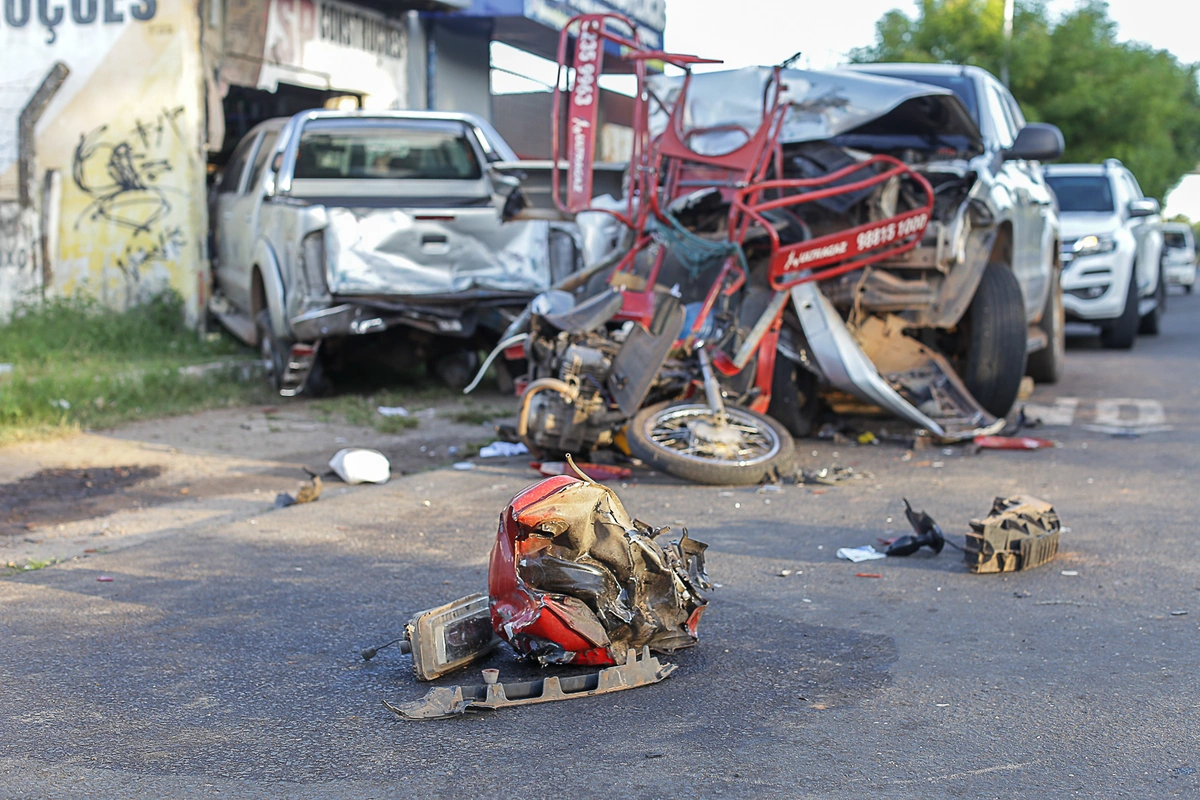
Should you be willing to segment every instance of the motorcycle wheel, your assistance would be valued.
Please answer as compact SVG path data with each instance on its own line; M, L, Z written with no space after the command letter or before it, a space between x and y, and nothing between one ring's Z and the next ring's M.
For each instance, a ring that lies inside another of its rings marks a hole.
M690 481L714 485L755 485L778 470L788 470L793 466L794 443L788 431L777 421L743 408L731 407L726 409L727 425L716 424L711 410L705 404L675 404L665 402L641 409L632 419L627 430L627 440L633 453L651 466Z

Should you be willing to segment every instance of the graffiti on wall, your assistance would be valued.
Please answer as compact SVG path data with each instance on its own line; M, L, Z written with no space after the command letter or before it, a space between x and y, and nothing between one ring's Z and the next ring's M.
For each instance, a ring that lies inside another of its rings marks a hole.
M160 185L160 180L173 170L171 155L176 145L185 139L179 123L185 108L179 107L163 109L152 116L135 118L133 125L122 133L113 131L109 125L101 125L81 135L74 153L71 172L74 185L91 200L74 221L75 231L87 224L108 224L130 232L121 252L112 262L122 276L127 304L132 304L155 292L159 287L145 285L145 268L156 262L178 261L186 241L183 228L165 222L172 211L171 194L180 194L176 188Z

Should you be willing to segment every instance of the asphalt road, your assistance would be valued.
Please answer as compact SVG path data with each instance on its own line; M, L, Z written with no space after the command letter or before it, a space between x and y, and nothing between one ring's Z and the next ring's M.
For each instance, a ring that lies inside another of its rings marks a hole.
M683 524L709 545L709 575L717 583L697 647L669 658L680 667L665 683L621 694L425 723L401 722L380 704L416 698L426 691L394 650L364 664L358 650L398 634L409 614L485 588L485 565L498 514L512 494L533 480L521 460L419 474L382 486L328 491L319 503L188 528L132 547L0 580L0 797L632 797L1200 797L1200 559L1197 555L1200 297L1173 296L1162 336L1140 339L1134 352L1105 352L1090 338L1072 340L1066 377L1058 386L1038 387L1031 402L1053 409L1058 425L1041 430L1063 447L1041 452L918 451L906 459L903 448L800 443L803 465L852 464L875 477L824 489L788 486L780 494L692 486L649 475L618 489L629 511L653 524ZM987 511L994 496L1022 492L1050 499L1068 528L1059 560L1028 573L971 576L954 552L854 565L834 559L835 550L903 531L902 497L929 511L951 534ZM1115 422L1171 429L1125 438L1089 428ZM502 654L491 663L510 676L524 673Z

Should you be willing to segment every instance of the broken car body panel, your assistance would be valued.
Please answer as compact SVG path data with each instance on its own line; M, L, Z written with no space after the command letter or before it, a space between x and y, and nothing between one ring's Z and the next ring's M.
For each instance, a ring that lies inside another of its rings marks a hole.
M707 601L703 593L709 587L704 570L704 545L683 535L668 541L669 528L655 530L629 516L612 490L602 485L557 475L534 485L517 495L502 513L488 573L493 625L497 633L519 653L544 663L611 665L628 650L648 647L657 652L669 652L695 644L697 626Z
M970 521L971 532L967 533L963 559L973 573L994 573L1026 570L1046 563L1054 559L1058 553L1061 525L1059 518L1052 505L1037 498L1019 495L1007 498L997 497L988 515L981 520Z

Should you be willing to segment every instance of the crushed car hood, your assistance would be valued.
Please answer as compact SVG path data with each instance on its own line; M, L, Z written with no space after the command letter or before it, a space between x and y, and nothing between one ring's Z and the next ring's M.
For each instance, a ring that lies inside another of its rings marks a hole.
M331 294L343 296L368 295L410 296L459 293L475 289L534 294L549 287L551 280L547 221L526 221L498 224L496 211L490 206L418 212L393 208L373 209L329 208L325 240Z
M972 150L983 151L982 135L959 99L951 91L928 84L849 71L817 71L788 69L782 71L783 99L792 105L783 124L780 141L785 144L829 139L853 132L885 116L892 115L886 130L890 134L961 136ZM749 67L741 69L693 75L684 118L688 129L738 125L751 132L760 127L764 93L772 75L772 67ZM747 141L743 134L725 131L694 135L690 144L701 154L727 153ZM683 84L683 77L655 76L649 80L652 91L669 105ZM667 114L660 109L651 116L651 132L656 135L666 127Z

